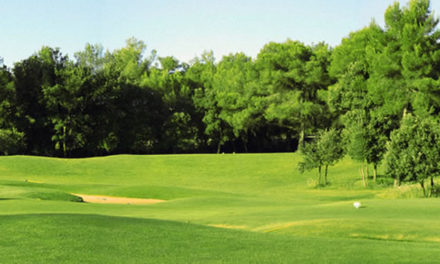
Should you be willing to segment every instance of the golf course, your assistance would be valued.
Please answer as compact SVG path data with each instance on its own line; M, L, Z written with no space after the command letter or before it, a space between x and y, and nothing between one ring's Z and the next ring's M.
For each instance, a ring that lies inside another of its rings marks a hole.
M113 0L85 1L22 0L2 2L0 54L0 264L125 264L298 263L313 264L440 263L440 0L297 1L207 1Z
M440 230L438 225L440 217L440 200L423 198L418 185L404 185L394 188L391 181L383 177L380 168L376 184L370 179L365 189L359 174L359 163L346 158L329 168L329 186L316 188L317 169L300 174L297 168L302 156L295 153L276 154L201 154L179 155L122 155L76 159L49 158L32 156L4 156L0 158L0 263L440 263ZM362 204L358 209L353 206L354 201Z

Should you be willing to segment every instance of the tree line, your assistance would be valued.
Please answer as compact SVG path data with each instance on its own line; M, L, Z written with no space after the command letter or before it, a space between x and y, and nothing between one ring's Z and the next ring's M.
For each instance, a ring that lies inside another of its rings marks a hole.
M330 61L331 49L323 43L311 46L290 39L284 43L269 43L261 51L255 60L241 53L231 54L216 62L212 52L206 52L188 64L180 62L173 57L160 57L153 51L145 56L146 45L141 41L129 38L125 47L112 52L106 51L99 45L86 45L85 50L75 53L73 60L64 55L57 48L44 47L37 53L15 64L11 70L3 66L1 70L1 83L2 103L0 108L1 150L4 154L21 153L39 155L72 157L124 153L240 152L293 151L306 134L313 134L313 130L326 127L332 119L325 100L318 98L318 90L326 90L332 79L327 71Z
M368 167L373 166L373 180L376 181L378 165L384 161L387 175L393 178L396 186L405 181L419 182L426 196L432 195L434 191L434 177L440 175L440 125L439 121L440 99L440 32L437 28L438 21L429 8L430 4L428 0L411 0L406 7L401 7L396 2L385 11L385 27L381 28L373 22L369 26L351 34L332 50L331 62L328 68L329 75L336 79L325 92L329 109L336 116L332 128L337 129L337 133L330 129L321 133L320 137L302 150L305 159L302 168L313 168L331 165L346 154L363 164L360 170L365 187L369 178ZM343 152L339 148L319 147L326 144L341 145ZM425 180L429 181L429 188L425 188Z
M307 45L299 41L271 42L265 45L254 59L242 53L230 54L216 62L213 52L206 52L189 63L180 62L175 57L160 57L154 50L148 53L144 42L133 38L128 40L125 47L109 52L100 45L87 44L84 50L76 52L72 58L62 54L59 48L44 47L38 52L8 68L3 65L0 69L0 152L4 154L22 154L73 157L128 153L260 152L277 151L294 151L299 147L306 158L303 169L325 166L325 176L328 167L345 154L364 163L361 169L365 184L368 179L368 164L372 166L375 180L378 166L385 159L389 175L395 178L397 184L403 181L418 181L423 185L424 180L437 175L440 166L438 154L440 95L440 32L437 28L438 20L431 11L429 0L412 0L405 6L394 3L385 11L385 27L381 27L374 22L362 29L351 33L335 48L323 43Z

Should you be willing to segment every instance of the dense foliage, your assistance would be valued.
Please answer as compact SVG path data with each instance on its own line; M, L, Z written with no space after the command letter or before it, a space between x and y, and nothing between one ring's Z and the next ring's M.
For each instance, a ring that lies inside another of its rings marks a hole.
M439 157L440 149L440 123L430 118L421 119L408 115L402 120L402 124L400 128L392 132L389 148L385 159L387 167L387 174L395 179L396 185L403 181L418 182L421 186L425 196L432 196L434 189L434 177L440 175ZM428 190L425 185L425 180L430 180L430 185Z
M339 46L332 48L324 43L308 45L290 39L283 43L270 42L263 47L255 59L240 53L227 55L217 62L212 52L205 52L188 64L171 57L159 57L154 50L147 54L144 42L132 38L127 41L125 47L111 52L98 45L87 44L84 50L75 53L73 58L63 55L58 48L43 47L39 52L17 63L10 69L0 64L0 153L74 157L126 153L256 152L279 151L295 151L299 145L310 161L305 167L327 167L334 162L329 158L318 158L315 150L325 138L330 151L333 142L342 142L345 153L364 164L361 169L365 186L368 180L368 165L373 165L373 175L376 180L377 168L388 150L389 173L398 180L426 178L423 176L403 176L397 172L407 165L402 159L392 159L402 151L399 141L406 135L410 138L420 136L417 148L428 151L433 151L425 137L432 138L429 131L408 130L404 116L411 115L423 125L426 118L434 126L438 126L440 103L440 32L437 28L438 20L431 11L429 0L412 0L404 8L395 3L386 10L384 29L374 23L345 37ZM429 160L430 166L438 166L440 159L434 155ZM340 158L339 150L333 154L334 161Z
M299 141L303 143L306 135L311 135L319 128L325 128L331 121L326 102L318 97L318 91L325 91L332 82L327 70L330 63L331 48L324 44L309 46L297 41L288 40L284 43L268 43L255 60L241 53L227 55L217 63L212 53L205 53L188 64L180 62L173 57L158 57L154 50L145 57L146 46L141 40L129 39L124 48L106 53L102 46L88 44L83 51L77 52L72 59L62 54L59 49L44 47L34 55L15 64L12 70L2 66L0 73L0 91L2 98L0 109L0 135L15 135L8 139L8 144L2 144L1 151L10 154L21 153L39 155L72 157L121 153L239 152L294 151Z

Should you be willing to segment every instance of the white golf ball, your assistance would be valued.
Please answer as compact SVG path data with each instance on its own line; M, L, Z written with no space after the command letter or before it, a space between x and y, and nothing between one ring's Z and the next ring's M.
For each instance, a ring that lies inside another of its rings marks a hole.
M361 203L359 202L355 202L354 201L353 206L357 209L361 207Z

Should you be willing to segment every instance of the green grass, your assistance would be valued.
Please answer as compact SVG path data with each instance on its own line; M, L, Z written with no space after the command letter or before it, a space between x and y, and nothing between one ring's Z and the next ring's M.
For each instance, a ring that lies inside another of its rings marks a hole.
M0 263L150 263L440 263L440 200L418 198L416 187L407 186L397 190L390 187L384 178L378 185L370 183L369 188L363 188L358 173L358 164L347 158L329 169L330 186L318 189L312 184L317 175L315 171L299 174L296 167L301 157L291 154L186 155L160 155L146 156L126 155L81 159L64 159L20 156L0 157ZM164 199L168 202L149 205L130 205L81 203L79 198L70 193L78 193L143 198ZM353 209L353 201L361 201L364 206L360 209Z
M431 243L392 242L372 240L367 243L361 240L318 238L301 238L283 235L264 234L208 227L193 224L156 220L88 215L58 215L14 215L0 217L2 229L7 231L9 235L0 237L0 244L3 250L0 259L2 263L20 262L25 263L188 263L337 263L376 263L380 261L410 263L414 260L423 261L435 259L440 253L438 245ZM56 226L67 227L69 228L56 228ZM403 262L401 257L407 258Z

